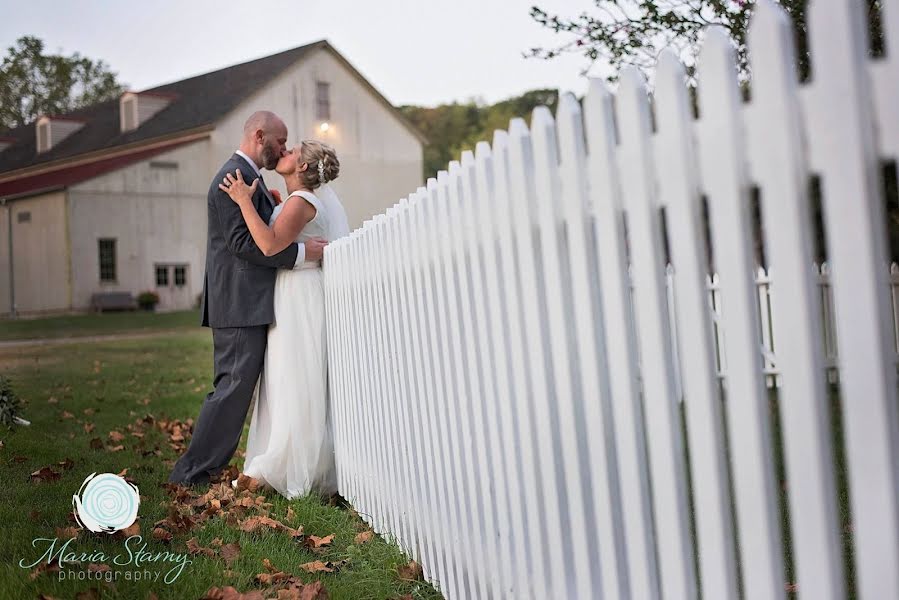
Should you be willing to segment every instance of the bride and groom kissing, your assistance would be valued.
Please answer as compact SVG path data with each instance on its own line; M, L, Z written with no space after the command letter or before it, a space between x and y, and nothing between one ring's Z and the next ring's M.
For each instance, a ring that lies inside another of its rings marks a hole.
M247 119L238 151L219 170L208 190L208 229L205 278L201 304L202 324L213 329L214 390L206 395L187 450L176 463L169 479L170 483L203 484L223 471L236 451L251 402L255 400L243 472L291 499L315 490L323 494L336 494L336 474L329 412L324 297L321 262L326 244L349 233L346 212L328 183L338 178L339 162L333 148L312 139L287 149L288 129L282 120L270 111L258 111ZM261 177L261 169L275 170L283 179L289 195L279 203Z

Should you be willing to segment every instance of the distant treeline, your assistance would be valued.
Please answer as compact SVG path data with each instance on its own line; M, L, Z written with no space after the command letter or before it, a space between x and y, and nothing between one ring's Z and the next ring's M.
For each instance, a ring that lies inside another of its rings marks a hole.
M558 96L557 90L541 89L529 91L519 96L490 105L476 102L444 104L435 107L401 106L400 110L427 138L429 142L424 148L423 172L424 178L435 177L438 170L445 170L450 160L458 160L463 150L474 150L475 144L482 140L490 142L496 129L507 129L511 118L523 116L529 123L531 113L536 106L545 105L555 112Z

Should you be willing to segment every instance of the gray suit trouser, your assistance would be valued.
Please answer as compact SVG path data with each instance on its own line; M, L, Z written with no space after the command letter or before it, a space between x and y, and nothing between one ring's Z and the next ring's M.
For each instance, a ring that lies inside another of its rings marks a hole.
M169 478L170 482L188 484L206 483L228 465L237 448L255 387L262 368L267 339L268 325L260 326L212 329L214 348L214 390L207 395L195 424L188 450L178 460Z

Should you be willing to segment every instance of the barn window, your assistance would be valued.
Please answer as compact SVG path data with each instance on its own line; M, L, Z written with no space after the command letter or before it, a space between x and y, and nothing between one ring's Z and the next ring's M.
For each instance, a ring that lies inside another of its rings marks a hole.
M174 277L176 287L183 287L186 283L186 266L175 266L174 271Z
M320 81L316 83L316 105L317 109L316 114L318 120L327 121L331 119L330 92L330 83Z
M31 215L30 211L24 211L17 214L17 223L26 223L31 222Z
M156 278L156 285L160 287L168 286L168 266L155 266Z
M116 239L98 239L98 245L100 280L102 282L116 282Z

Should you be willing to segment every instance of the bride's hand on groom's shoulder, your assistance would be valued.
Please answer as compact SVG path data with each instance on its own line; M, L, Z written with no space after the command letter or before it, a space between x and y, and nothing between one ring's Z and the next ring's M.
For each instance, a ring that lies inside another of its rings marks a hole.
M255 179L252 184L248 186L244 181L239 168L234 175L227 173L223 179L223 183L219 183L219 188L228 194L231 199L238 204L246 203L250 203L257 188L259 179Z

